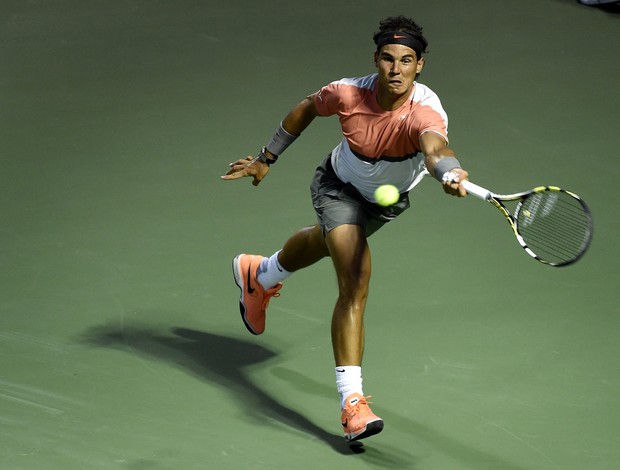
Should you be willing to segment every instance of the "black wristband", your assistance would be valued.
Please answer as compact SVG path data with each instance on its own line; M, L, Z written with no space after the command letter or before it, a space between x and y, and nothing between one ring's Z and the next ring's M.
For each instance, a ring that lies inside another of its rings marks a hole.
M269 158L266 153L266 146L263 146L257 157L259 160L268 165L271 165L277 162L278 156L274 154L273 158Z

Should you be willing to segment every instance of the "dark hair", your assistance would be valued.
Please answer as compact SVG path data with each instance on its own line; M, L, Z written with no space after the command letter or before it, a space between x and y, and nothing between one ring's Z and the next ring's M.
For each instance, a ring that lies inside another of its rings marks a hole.
M383 33L396 31L405 32L416 38L420 42L423 47L420 51L416 51L421 58L422 53L426 53L427 51L428 42L424 36L422 27L413 20L402 15L387 18L379 22L379 31L374 33L373 38L375 44L378 44L379 38Z

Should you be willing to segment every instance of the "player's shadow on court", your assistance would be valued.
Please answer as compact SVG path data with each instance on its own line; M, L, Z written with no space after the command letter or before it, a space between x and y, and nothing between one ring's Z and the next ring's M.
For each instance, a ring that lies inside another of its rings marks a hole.
M122 350L127 352L165 361L184 368L201 379L217 385L231 391L243 407L246 416L263 425L273 420L314 437L324 442L341 454L363 453L362 445L348 446L342 436L329 433L298 412L287 407L259 387L246 372L247 368L274 358L277 354L264 346L234 338L201 331L181 328L172 328L169 332L139 325L133 326L101 326L90 328L80 339L80 343Z

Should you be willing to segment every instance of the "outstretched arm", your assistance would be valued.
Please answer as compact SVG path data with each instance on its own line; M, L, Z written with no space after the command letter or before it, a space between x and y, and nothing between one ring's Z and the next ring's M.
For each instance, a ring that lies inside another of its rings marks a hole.
M445 171L451 171L458 175L456 179L441 182L446 193L462 197L466 196L467 192L459 183L468 178L468 172L458 166L453 166L458 164L454 151L448 147L446 142L442 136L433 132L425 132L420 139L421 149L425 156L425 163L428 171L440 181Z
M257 157L249 156L243 159L240 159L230 164L229 169L225 175L220 177L224 180L233 180L245 177L253 177L252 185L256 186L262 181L269 171L270 163L275 162L279 155L272 153L273 149L265 148L264 153L268 161L264 161ZM281 124L283 130L288 134L295 137L299 136L311 123L315 117L319 115L314 102L314 94L307 97L294 107L283 120ZM277 139L278 132L275 133L270 143Z

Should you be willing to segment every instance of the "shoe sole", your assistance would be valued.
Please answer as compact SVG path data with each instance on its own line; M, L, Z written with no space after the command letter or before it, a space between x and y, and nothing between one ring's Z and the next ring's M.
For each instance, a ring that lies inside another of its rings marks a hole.
M236 284L240 290L240 296L239 305L241 317L244 324L250 333L254 335L258 335L260 333L255 332L248 321L245 316L246 310L244 302L244 293L245 291L243 282L243 277L240 271L240 265L239 258L244 254L240 254L235 257L232 262L232 268L234 279Z
M377 420L367 424L366 429L357 435L352 437L348 435L345 435L345 440L348 442L354 442L374 435L379 433L383 430L384 426L383 420Z

